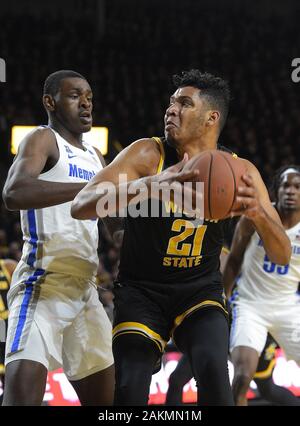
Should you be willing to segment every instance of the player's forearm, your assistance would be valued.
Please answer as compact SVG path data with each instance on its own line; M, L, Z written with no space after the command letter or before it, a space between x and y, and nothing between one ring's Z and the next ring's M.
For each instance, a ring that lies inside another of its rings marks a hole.
M72 183L50 182L27 177L19 181L12 183L7 183L4 188L3 193L3 200L8 210L24 210L44 208L63 203L73 200L76 195L86 184L84 183Z
M130 205L134 205L149 198L149 192L148 187L151 177L141 178L130 182L126 182L116 185L111 182L101 182L88 184L86 188L79 192L72 203L71 212L72 217L82 220L98 217L101 218L118 216L118 214Z
M283 227L276 222L265 212L253 221L255 228L263 242L264 249L270 260L275 263L281 265L285 265L289 263L291 255L291 244L289 238L285 232Z
M223 274L223 284L226 297L228 298L231 296L232 290L233 287L235 283L241 268L242 261L236 260L231 256L229 254L229 257L224 269Z

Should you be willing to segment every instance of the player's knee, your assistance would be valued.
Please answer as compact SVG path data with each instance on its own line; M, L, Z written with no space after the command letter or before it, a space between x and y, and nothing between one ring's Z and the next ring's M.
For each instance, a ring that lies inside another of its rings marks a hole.
M136 334L132 334L125 334L119 336L113 340L113 349L114 357L120 356L123 360L124 356L124 353L126 353L126 356L130 358L144 358L149 356L152 357L154 352L157 357L157 350L154 342L142 336Z
M208 347L202 347L194 352L193 361L193 369L195 380L202 381L209 383L212 377L223 377L227 370L227 356L220 353L212 350Z
M227 364L227 354L226 352L222 353L222 351L218 351L214 350L211 346L205 346L204 348L202 344L200 348L199 346L195 352L197 361L198 360L203 360L203 365L205 365L205 368L210 369L218 369L216 370L223 369Z
M236 391L245 392L247 391L249 386L252 379L252 376L246 371L236 371L234 376L233 383L233 387Z
M125 384L120 384L116 387L115 392L114 401L114 405L128 405L132 404L131 397L131 393L130 386L129 386L124 383Z
M143 383L139 380L135 380L134 376L131 381L129 375L123 379L120 383L118 383L115 389L114 405L123 405L127 406L138 405L147 405L148 401L149 385L148 383ZM137 388L139 390L137 393Z

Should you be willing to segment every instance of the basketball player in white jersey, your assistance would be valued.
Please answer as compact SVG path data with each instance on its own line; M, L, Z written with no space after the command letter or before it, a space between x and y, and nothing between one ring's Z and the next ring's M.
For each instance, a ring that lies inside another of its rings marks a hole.
M77 393L82 405L108 405L112 403L114 388L114 369L111 345L111 325L98 297L95 281L98 261L97 253L98 233L96 220L82 221L74 220L70 214L71 200L103 166L101 155L91 146L84 141L84 133L90 130L92 125L92 91L86 79L76 72L62 70L52 74L45 80L43 102L49 117L48 126L40 126L28 135L20 145L19 151L11 168L3 192L3 197L8 210L21 210L21 221L24 237L24 244L22 257L14 274L8 298L10 312L6 348L6 380L3 405L40 405L43 399L48 371L62 367Z
M228 298L234 282L241 268L241 276L238 281L237 289L233 294L233 317L231 329L230 349L235 371L233 386L234 397L237 405L247 405L246 393L249 385L255 373L259 357L264 347L268 331L273 336L284 351L288 359L292 359L300 364L300 298L299 294L300 274L300 167L290 165L279 169L275 177L274 185L275 205L292 246L292 255L289 265L277 265L269 260L259 237L250 222L243 216L237 226L228 260L224 272L224 284Z

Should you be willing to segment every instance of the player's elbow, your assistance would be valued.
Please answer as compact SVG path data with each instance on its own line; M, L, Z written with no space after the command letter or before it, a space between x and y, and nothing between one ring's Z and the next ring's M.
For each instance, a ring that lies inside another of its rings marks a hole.
M272 253L268 254L270 261L279 265L286 265L290 263L290 262L292 251L290 240L287 237L287 240L282 244L281 248L277 250Z
M285 251L284 249L281 255L282 258L281 261L282 262L281 265L286 265L290 263L290 261L292 253L292 247L290 241L289 239L286 244Z
M17 191L15 190L13 186L9 185L5 185L5 186L2 193L2 198L6 209L13 211L14 210L18 210L20 209L18 201Z
M71 205L71 214L72 218L81 220L86 219L84 216L84 211L81 203L76 196Z
M93 219L97 216L95 212L91 212L89 206L85 204L79 196L76 196L71 205L71 216L75 219L82 220Z

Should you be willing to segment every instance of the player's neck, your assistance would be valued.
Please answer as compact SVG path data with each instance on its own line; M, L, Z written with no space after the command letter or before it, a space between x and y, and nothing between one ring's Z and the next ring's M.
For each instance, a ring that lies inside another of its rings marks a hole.
M49 120L49 121L48 125L56 131L63 138L69 143L74 146L79 148L83 148L82 141L82 134L75 134L71 132L62 125L59 121L55 120Z
M184 144L179 144L176 148L178 155L179 159L183 157L184 153L188 153L188 158L191 158L200 153L204 151L209 150L216 149L217 147L217 138L214 136L210 137L204 136L206 137L196 139L188 142Z
M279 212L282 223L285 229L290 229L297 225L300 221L300 211L293 211L295 212L288 211L288 212L284 210Z

